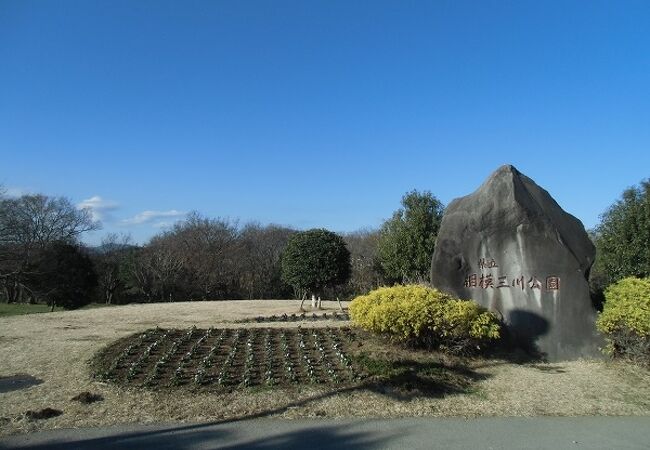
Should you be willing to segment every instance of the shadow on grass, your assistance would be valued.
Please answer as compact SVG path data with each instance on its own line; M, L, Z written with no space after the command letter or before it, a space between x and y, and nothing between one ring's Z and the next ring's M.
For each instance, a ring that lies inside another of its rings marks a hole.
M200 424L161 426L147 427L143 430L130 426L81 433L69 432L56 435L40 443L31 442L28 448L37 449L134 449L195 448L300 449L304 448L339 449L385 448L391 441L400 437L398 433L388 435L356 431L345 425L316 422L312 425L304 421L279 421L273 431L265 433L246 433L247 439L242 441L242 426L249 430L257 428L254 424L239 425L238 423L282 414L293 408L303 407L328 398L360 391L369 391L385 395L397 401L407 401L416 397L442 397L455 394L472 393L474 383L487 377L459 364L451 365L432 360L420 361L412 359L390 360L361 354L356 357L357 363L367 371L367 377L355 384L342 386L272 407L223 420Z
M357 364L363 368L368 376L357 388L368 390L385 395L395 400L402 401L407 401L417 397L439 398L449 395L468 393L472 392L474 384L489 377L488 375L480 373L462 364L446 364L440 361L407 359L390 360L375 358L363 353L355 357Z
M399 438L404 431L378 434L354 430L351 425L314 421L313 425L307 420L279 421L272 426L270 431L255 431L260 425L238 423L282 414L292 408L301 407L336 396L365 390L382 394L399 401L407 401L415 397L442 397L449 395L472 392L474 383L487 377L460 364L450 365L440 361L407 359L390 360L364 354L356 356L357 363L367 371L367 377L355 384L342 386L272 407L228 419L201 424L158 426L129 426L99 430L70 431L62 430L40 438L33 436L24 448L41 449L130 449L195 448L300 449L304 448L339 449L387 448L393 440Z
M550 364L547 359L545 354L530 348L526 349L511 343L506 343L499 346L483 356L485 361L471 366L476 369L493 367L516 364L514 365L526 366L550 374L559 374L566 373L565 366L558 364Z
M508 326L502 325L501 333L501 337L498 341L493 343L482 355L486 360L486 362L474 368L487 367L491 367L510 364L525 365L536 365L542 368L542 364L548 362L547 354L540 350L536 340L548 332L549 325L545 318L538 315L527 311L516 310L511 313L513 321L526 324L520 328L527 330L524 332L513 332Z
M347 425L301 421L278 421L277 427L266 433L247 434L246 440L242 440L242 429L253 430L258 426L240 422L280 415L294 408L306 407L324 400L357 392L373 392L395 400L407 402L414 398L442 398L449 395L472 394L476 389L476 383L489 377L469 367L465 360L455 359L450 363L435 355L395 348L384 354L358 352L352 356L356 365L365 376L356 383L331 387L295 400L288 397L280 404L261 408L242 415L208 423L199 424L141 427L132 426L79 433L75 432L64 433L37 444L32 441L29 448L50 449L112 449L209 448L250 448L254 449L279 448L288 449L309 448L338 449L385 448L399 434L381 435L354 430Z
M11 376L0 377L0 393L4 393L28 388L37 385L42 384L43 380L32 376L27 374L20 373L20 374L11 375Z

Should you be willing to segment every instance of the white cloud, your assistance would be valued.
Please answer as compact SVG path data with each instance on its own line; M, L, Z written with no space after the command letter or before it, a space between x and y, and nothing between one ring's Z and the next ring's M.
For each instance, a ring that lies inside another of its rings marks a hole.
M165 218L172 218L184 216L187 213L175 210L162 211L147 210L138 214L131 218L122 220L122 223L125 224L135 225L149 223L158 219ZM165 226L170 222L160 221L155 226Z
M108 211L114 210L118 208L119 204L115 202L109 200L105 200L99 196L96 195L84 200L76 206L80 209L89 209L93 220L97 221L102 220Z
M172 221L160 221L153 224L151 225L155 228L165 228L170 227L175 223Z

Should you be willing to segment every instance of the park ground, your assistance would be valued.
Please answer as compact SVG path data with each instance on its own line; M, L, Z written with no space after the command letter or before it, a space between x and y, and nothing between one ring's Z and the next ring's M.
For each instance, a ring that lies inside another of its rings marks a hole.
M5 317L19 315L43 313L52 312L51 306L44 304L14 304L0 303L0 318ZM94 303L91 303L80 309L84 310L98 308L109 307L110 305ZM55 312L64 311L63 307L55 306L54 310Z
M161 390L155 391L138 388L126 388L93 379L89 362L99 351L118 339L152 328L295 326L299 323L239 323L241 319L296 313L298 303L286 300L173 303L119 306L107 308L0 317L0 436L55 428L90 427L135 423L181 422L207 422L260 417L299 418L390 417L589 416L650 416L650 371L633 365L605 360L584 360L547 364L539 361L514 362L510 359L486 358L463 359L462 364L472 383L455 392L409 392L388 386L384 388L303 386L290 388L262 389L249 388L228 392ZM30 420L24 413L45 408L59 409L64 414L45 420ZM70 399L83 391L101 394L104 400L87 405ZM301 326L342 326L341 322L316 321ZM15 376L26 381L23 387L4 382ZM327 312L339 309L336 302L323 302ZM459 367L456 359L450 366Z

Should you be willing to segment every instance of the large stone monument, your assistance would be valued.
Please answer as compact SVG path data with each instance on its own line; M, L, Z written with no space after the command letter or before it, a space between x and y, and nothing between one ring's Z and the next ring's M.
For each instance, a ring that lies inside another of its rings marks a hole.
M595 311L592 306L587 279L596 252L581 222L561 209L548 192L509 164L495 171L476 192L454 200L446 209L438 236L432 263L431 282L436 287L461 298L470 298L501 316L506 324L510 335L519 343L541 353L550 361L596 355L599 341L595 330Z

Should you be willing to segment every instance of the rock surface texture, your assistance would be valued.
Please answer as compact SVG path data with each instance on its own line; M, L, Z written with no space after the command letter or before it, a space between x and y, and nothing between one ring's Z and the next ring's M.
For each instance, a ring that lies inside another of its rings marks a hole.
M511 336L522 345L539 352L550 361L597 355L598 339L594 324L596 314L591 302L588 284L588 274L595 257L595 249L580 221L564 211L547 192L512 166L506 165L495 171L475 193L454 200L447 208L440 229L432 261L431 283L439 289L459 297L473 299L483 306L501 315Z

